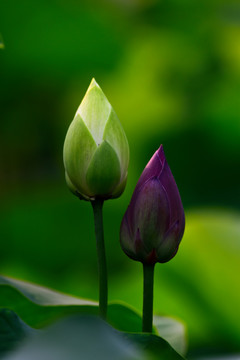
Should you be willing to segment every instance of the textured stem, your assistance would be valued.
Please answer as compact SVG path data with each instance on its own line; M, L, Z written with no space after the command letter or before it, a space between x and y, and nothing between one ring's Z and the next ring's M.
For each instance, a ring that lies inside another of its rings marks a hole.
M93 208L95 228L96 241L97 251L98 262L99 282L99 310L100 316L104 319L106 319L107 315L108 290L107 277L107 270L105 250L104 240L103 223L102 210L104 201L100 199L97 199L91 202Z
M143 275L144 279L143 294L143 312L142 327L142 331L151 333L152 331L153 315L153 294L154 272L154 265L149 265L143 264Z

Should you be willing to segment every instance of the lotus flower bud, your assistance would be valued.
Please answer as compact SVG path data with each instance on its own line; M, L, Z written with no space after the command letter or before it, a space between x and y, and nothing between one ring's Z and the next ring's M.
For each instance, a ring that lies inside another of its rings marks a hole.
M157 262L163 263L168 261L175 256L184 232L185 222L184 211L178 189L170 169L165 158L162 144L150 160L140 177L135 189L129 206L122 220L120 232L120 240L123 251L131 258L146 264L154 264Z
M63 155L66 174L66 181L69 188L73 193L82 199L91 201L97 198L107 199L119 197L124 190L126 184L129 159L129 148L127 139L121 124L111 105L95 80L93 79L83 99L69 128L65 139Z

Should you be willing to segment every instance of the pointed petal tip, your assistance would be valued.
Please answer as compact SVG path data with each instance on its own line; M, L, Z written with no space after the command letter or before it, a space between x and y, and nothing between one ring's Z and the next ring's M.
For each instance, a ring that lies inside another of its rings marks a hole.
M147 169L146 168L150 170L148 173L148 178L155 176L155 177L159 177L161 173L163 168L166 161L165 156L162 145L160 145L159 149L155 151L154 155L152 157L148 163L145 169Z
M156 153L160 159L162 163L166 160L163 148L163 147L162 143L159 148L156 152Z
M95 86L99 87L100 88L99 84L97 83L94 77L93 77L89 86L88 91Z

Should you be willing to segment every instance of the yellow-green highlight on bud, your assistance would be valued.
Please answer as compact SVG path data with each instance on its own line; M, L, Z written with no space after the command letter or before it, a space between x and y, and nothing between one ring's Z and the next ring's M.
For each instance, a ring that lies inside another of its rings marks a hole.
M126 136L122 126L115 112L100 87L93 78L83 99L67 132L64 145L63 156L67 184L72 193L83 199L90 201L100 198L104 200L119 197L125 189L129 160L129 148Z

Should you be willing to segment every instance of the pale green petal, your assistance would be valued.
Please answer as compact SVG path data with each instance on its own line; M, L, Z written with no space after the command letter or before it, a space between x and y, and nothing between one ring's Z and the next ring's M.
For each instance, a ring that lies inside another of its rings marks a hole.
M119 160L117 155L113 148L105 140L97 149L92 159L86 175L87 183L90 190L97 196L110 195L111 198L111 193L118 184L121 177L121 173Z
M129 160L129 147L126 135L120 122L116 114L113 109L112 109L107 122L103 136L104 141L105 140L113 147L117 154L120 162L121 170L121 179L125 179L128 168Z
M65 179L68 187L71 192L76 196L82 200L90 201L91 199L90 197L85 195L85 194L79 192L75 186L74 186L69 177L66 171L65 174Z
M129 149L127 139L123 129L112 107L96 81L93 79L82 102L79 107L73 122L70 126L66 138L64 148L64 164L69 180L70 188L75 193L81 194L89 199L98 196L110 198L120 196L124 189L126 184L129 159Z
M122 194L126 186L127 180L127 172L125 178L122 179L118 185L114 190L111 197L112 199L117 198Z
M96 82L95 78L92 78L91 82L87 90L87 92L92 88L95 86L99 87L100 88L99 84Z
M76 188L71 181L69 177L67 172L65 170L65 178L67 185L69 189L73 194L77 196L78 192Z
M108 119L111 110L111 106L109 102L101 89L94 79L93 79L79 107L77 112L82 118L91 133L93 138L98 146L102 143L103 135L106 123Z
M80 193L89 196L93 195L90 191L87 185L86 180L86 175L89 164L97 148L96 144L86 126L83 121L78 114L74 119L69 128L65 140L63 153L64 163L65 169L72 183Z

